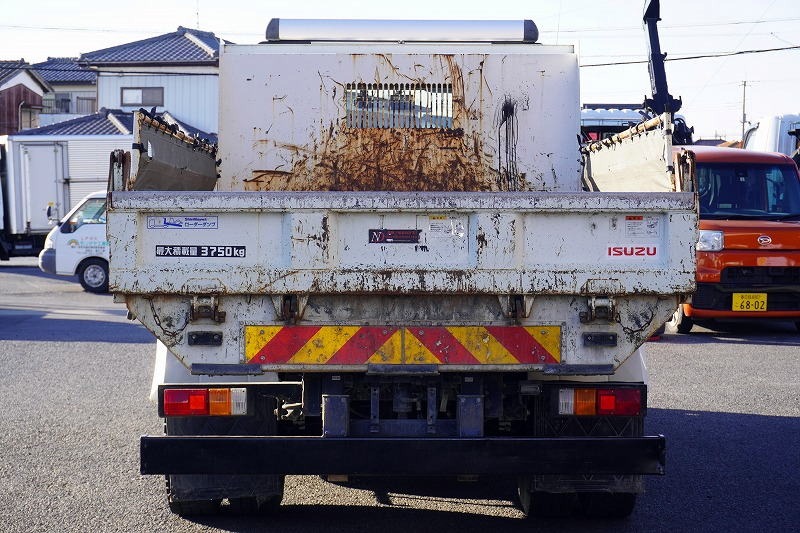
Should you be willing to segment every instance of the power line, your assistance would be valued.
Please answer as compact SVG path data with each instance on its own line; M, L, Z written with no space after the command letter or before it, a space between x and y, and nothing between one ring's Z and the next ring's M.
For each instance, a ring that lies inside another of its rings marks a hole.
M666 58L665 61L680 61L724 57L789 50L800 49L800 45L791 46L765 49L759 49L714 53L670 58ZM32 70L41 71L74 72L86 72L86 70L65 69L50 67L36 68L30 65L26 66L14 66L6 67L0 66L0 70L17 70L23 68L28 68ZM151 71L133 71L127 70L121 73L127 74L188 75L215 75L217 74L207 73ZM579 66L582 68L609 66L629 65L636 64L646 64L649 60L635 60L629 61L583 64ZM782 81L780 80L768 80L771 81Z
M680 61L724 57L761 53L789 50L800 49L800 45L775 48L737 51L687 56L671 58L666 58L665 61ZM648 63L648 60L636 60L634 61L628 61L585 64L579 66L583 68L588 67L613 66L619 65L642 64Z
M712 74L705 79L704 86L686 103L688 104L696 100L705 90L710 81L716 77L722 68L727 62L727 57L717 64ZM736 44L734 48L738 48L742 46L754 29L755 29L756 25L752 24L744 35ZM772 0L767 7L763 10L759 16L759 19L763 19L767 12L772 9L777 0Z
M660 26L660 28L667 29L696 28L694 27L710 27L734 25L753 24L783 22L800 21L800 17L793 17L791 18L761 19L748 21L736 21L713 23L687 24L675 25L666 25ZM630 30L641 30L641 27L633 26L628 26L624 27L594 28L561 29L560 33L571 33L617 31ZM556 33L552 30L544 30L539 33Z

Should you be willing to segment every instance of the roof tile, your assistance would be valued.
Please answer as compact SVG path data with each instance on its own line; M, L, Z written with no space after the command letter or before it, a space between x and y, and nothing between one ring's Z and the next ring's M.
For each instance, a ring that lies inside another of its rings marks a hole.
M10 78L12 76L20 69L29 66L23 59L19 60L0 60L0 83L2 83L6 78Z
M41 127L21 131L13 134L19 136L30 136L57 135L61 136L76 135L124 135L107 117L111 114L129 131L133 131L133 113L114 109L102 109L97 113ZM216 136L202 131L179 120L170 114L184 132L190 135L197 135L212 142L216 142Z
M196 64L215 63L218 58L219 42L214 33L179 27L178 31L113 47L82 54L79 62L94 65L126 63L138 64L143 63ZM213 49L215 53L211 54L184 35L190 33Z
M85 84L95 84L97 75L96 73L78 64L77 58L61 57L49 57L46 62L37 63L32 65L35 70L46 80L52 84L66 83Z

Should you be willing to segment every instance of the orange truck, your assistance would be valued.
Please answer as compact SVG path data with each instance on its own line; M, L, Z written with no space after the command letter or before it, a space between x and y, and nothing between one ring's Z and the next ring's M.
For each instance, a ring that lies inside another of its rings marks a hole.
M678 333L689 333L694 324L713 324L714 320L765 319L792 321L800 331L800 174L792 159L782 154L727 148L690 146L696 157L700 219L697 249L697 289L690 302L680 305L667 326Z

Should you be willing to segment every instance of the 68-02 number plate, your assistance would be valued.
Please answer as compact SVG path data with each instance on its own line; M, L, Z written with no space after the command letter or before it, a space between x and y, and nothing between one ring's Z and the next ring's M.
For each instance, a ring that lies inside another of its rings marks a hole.
M732 304L732 311L749 312L762 312L767 311L767 293L733 293Z

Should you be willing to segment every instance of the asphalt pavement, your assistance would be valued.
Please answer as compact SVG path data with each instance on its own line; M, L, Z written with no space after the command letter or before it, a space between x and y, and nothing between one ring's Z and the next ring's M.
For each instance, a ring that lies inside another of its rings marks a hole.
M800 526L800 339L790 323L735 324L720 332L699 328L690 335L669 335L647 346L650 376L648 432L667 435L667 475L649 478L634 514L626 520L604 521L575 518L541 521L525 520L514 504L513 480L481 479L471 482L436 479L366 479L339 486L311 476L289 476L283 506L276 516L265 518L221 516L190 521L172 515L166 505L163 478L138 474L138 435L162 432L162 423L148 397L155 346L153 336L137 323L126 320L126 310L109 296L85 293L75 279L42 274L31 259L0 263L0 499L1 531L366 531L383 533L393 531L796 531Z

